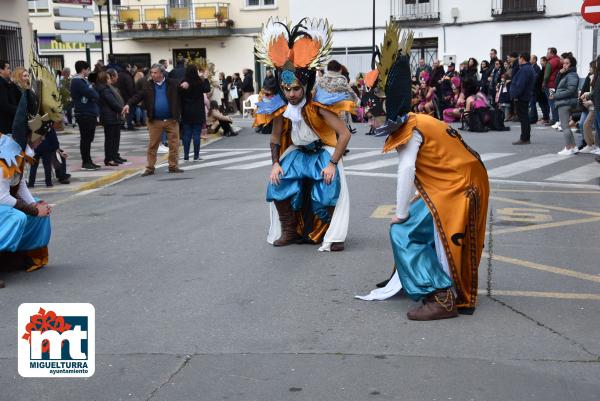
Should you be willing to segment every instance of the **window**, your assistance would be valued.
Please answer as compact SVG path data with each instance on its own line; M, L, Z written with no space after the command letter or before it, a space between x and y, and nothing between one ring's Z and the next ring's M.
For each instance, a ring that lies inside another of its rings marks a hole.
M49 13L49 0L28 0L28 5L29 13L35 14L36 13Z
M0 24L0 58L3 59L8 60L13 69L24 65L22 36L20 28L16 26Z
M190 5L190 0L170 0L169 3L170 7L173 8L180 8L189 7Z
M275 0L246 0L246 7L250 8L269 7L274 7L275 5Z
M524 52L531 53L531 33L524 33L522 34L506 35L502 35L501 38L502 47L501 50L503 60L506 60L507 55L512 52L520 53Z

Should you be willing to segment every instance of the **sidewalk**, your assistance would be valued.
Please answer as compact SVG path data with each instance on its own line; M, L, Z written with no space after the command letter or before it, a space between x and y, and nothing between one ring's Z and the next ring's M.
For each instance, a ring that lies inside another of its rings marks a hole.
M38 167L37 177L35 187L31 189L33 194L51 194L69 192L78 192L97 188L114 182L135 174L143 170L146 165L146 154L148 142L148 130L144 128L138 128L134 131L122 131L119 152L123 158L128 159L126 163L116 167L104 166L104 131L102 126L98 125L92 145L91 154L94 163L101 165L100 169L95 171L83 170L79 148L80 138L78 129L69 127L57 133L61 148L70 156L67 160L67 172L71 175L70 184L62 185L55 178L53 187L45 187L43 165ZM221 139L221 134L213 134L202 140L201 147L205 146ZM167 160L168 153L158 155L157 165ZM183 155L183 148L180 144L180 159Z

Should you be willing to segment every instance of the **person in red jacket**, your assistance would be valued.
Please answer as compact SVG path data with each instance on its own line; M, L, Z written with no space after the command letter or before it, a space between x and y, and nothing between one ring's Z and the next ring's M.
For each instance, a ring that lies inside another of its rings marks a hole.
M547 97L550 98L550 91L554 92L556 89L556 78L558 73L561 68L561 63L560 59L557 55L557 49L551 46L547 51L547 63L545 69L542 87ZM558 113L554 100L549 100L549 102L551 113L551 120L545 125L551 126L558 123L559 120Z

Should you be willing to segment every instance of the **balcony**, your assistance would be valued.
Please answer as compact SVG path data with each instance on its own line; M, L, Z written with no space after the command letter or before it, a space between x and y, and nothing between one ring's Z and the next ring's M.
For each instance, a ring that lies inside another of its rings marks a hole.
M392 19L396 21L407 22L436 22L440 20L439 0L391 0L391 11Z
M219 37L231 35L234 23L229 17L230 4L222 2L190 2L189 6L179 7L171 7L167 4L153 5L115 6L118 19L113 25L115 36L123 38L140 39L160 39L210 37Z
M544 15L546 10L545 0L492 0L492 9L491 11L492 17L499 19L504 18L508 19L540 17Z

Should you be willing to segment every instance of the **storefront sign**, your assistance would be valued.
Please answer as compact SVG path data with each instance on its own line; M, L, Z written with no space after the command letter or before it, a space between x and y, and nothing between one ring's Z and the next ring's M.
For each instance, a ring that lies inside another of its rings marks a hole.
M56 35L39 35L38 38L38 47L41 52L49 51L66 52L70 52L85 51L85 43L71 42L66 43L56 40ZM101 40L100 35L95 35L96 41L89 44L91 51L101 51Z

